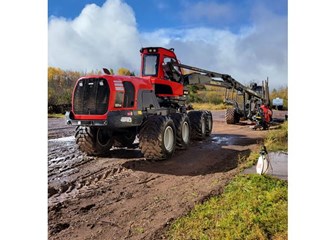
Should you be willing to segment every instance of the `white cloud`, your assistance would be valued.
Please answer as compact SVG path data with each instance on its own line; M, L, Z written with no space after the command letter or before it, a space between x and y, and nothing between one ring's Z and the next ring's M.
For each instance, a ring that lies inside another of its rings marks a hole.
M136 26L136 20L132 9L126 4L119 0L107 0L103 6L99 7L94 4L87 5L82 11L78 17L73 20L67 20L63 18L58 18L52 17L49 22L49 33L48 37L49 49L49 65L60 67L66 69L85 70L100 69L103 67L111 67L115 69L123 66L134 70L138 65L140 44L138 40L139 36Z
M122 66L139 72L140 64L139 50L142 42L144 47L151 46L160 46L170 48L175 48L175 52L182 63L206 69L229 74L237 80L243 83L248 83L252 80L260 81L269 77L271 87L276 88L287 85L287 17L281 17L273 14L262 8L255 9L254 26L247 26L238 33L233 33L227 30L208 28L178 29L161 29L152 32L138 33L135 16L131 8L120 0L107 0L103 6L99 7L93 4L87 5L76 19L70 20L58 18L52 18L49 23L49 65L69 69L85 70L100 69L105 66L117 69Z

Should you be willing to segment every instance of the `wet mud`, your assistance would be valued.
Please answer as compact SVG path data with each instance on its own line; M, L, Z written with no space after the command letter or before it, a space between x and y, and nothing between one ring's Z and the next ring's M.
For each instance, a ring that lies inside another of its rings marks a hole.
M149 161L144 158L135 144L132 149L122 148L112 149L107 157L89 157L79 151L75 143L74 134L74 127L65 125L64 119L49 119L48 162L48 225L49 239L118 239L166 239L165 231L175 219L185 214L193 208L195 204L203 201L214 195L221 193L229 180L240 171L239 166L239 158L246 156L261 143L267 131L252 131L248 124L228 125L221 119L222 112L213 113L214 121L212 135L203 141L192 142L187 150L177 150L171 159L163 161Z

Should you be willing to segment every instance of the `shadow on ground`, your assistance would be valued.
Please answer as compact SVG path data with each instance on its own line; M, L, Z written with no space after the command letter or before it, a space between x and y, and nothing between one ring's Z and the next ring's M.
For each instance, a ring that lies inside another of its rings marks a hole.
M143 158L130 160L122 164L123 167L135 171L141 171L153 173L166 174L178 176L193 176L210 174L229 171L237 167L239 158L249 156L251 151L242 147L252 144L257 144L263 139L259 138L248 138L243 135L213 134L211 137L203 141L197 142L192 142L187 150L177 150L171 159L161 161L147 160ZM137 151L138 157L142 154L137 150L132 151Z

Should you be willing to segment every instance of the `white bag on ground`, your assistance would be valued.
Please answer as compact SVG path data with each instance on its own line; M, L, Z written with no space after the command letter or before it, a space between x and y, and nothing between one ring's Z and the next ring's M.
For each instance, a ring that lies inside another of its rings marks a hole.
M267 155L260 155L257 162L256 168L256 172L261 175L267 173L269 167L269 163L267 157Z

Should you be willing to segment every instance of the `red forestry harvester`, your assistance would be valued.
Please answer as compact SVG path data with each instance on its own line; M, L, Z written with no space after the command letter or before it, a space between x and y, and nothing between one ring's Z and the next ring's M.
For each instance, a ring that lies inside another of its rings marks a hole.
M244 99L250 102L255 98L262 99L257 93L239 83L228 75L213 72L185 65L179 63L173 49L167 49L159 47L148 47L140 50L142 60L140 77L130 76L119 76L111 75L108 70L104 69L105 75L92 75L83 77L77 80L72 97L72 110L66 113L67 124L77 125L75 136L79 149L89 155L99 156L108 153L112 147L131 147L137 135L140 149L146 159L155 159L160 160L170 158L176 149L187 149L191 139L202 140L211 134L213 122L211 111L187 111L186 104L188 92L188 85L201 84L213 84L230 89L235 89L244 94ZM241 114L236 107L231 117L236 120ZM189 74L183 75L182 68L198 72Z

